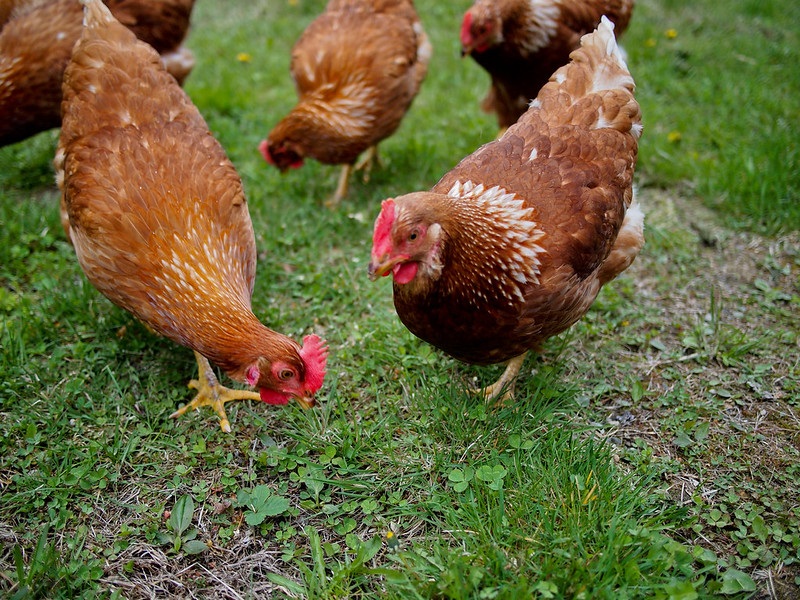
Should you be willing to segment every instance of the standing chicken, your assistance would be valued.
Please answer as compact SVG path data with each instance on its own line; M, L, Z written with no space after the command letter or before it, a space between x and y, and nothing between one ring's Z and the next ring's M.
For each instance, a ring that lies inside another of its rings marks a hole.
M477 0L464 14L461 30L462 56L468 54L490 74L491 89L481 105L485 111L497 113L499 128L504 129L515 123L554 71L568 62L570 53L579 46L580 37L594 30L603 14L614 22L618 36L624 31L630 19L634 0Z
M411 0L330 0L324 13L312 22L297 41L292 51L291 70L299 98L298 104L277 125L259 147L266 161L283 171L302 166L303 159L309 156L323 163L343 165L336 193L326 204L335 207L347 193L349 176L359 155L368 150L365 166L377 157L377 144L395 132L417 93L426 74L431 47Z
M370 271L372 279L392 273L394 280L394 303L401 320L414 334L462 361L483 364L510 361L499 381L483 391L488 398L513 394L513 384L528 350L539 351L544 341L568 328L586 313L602 286L630 266L643 245L643 215L633 199L632 178L642 126L632 78L616 45L612 23L604 17L595 32L582 38L581 47L571 55L572 62L556 72L521 119L500 137L464 159L428 192L418 192L384 201L375 225Z
M62 78L73 47L80 35L82 23L82 12L79 0L3 0L5 4L0 12L0 19L5 12L7 21L0 32L0 116L0 146L15 143L43 131L57 127L61 124ZM118 20L131 29L139 38L153 46L160 54L169 71L181 82L188 75L194 64L193 54L181 44L187 32L194 0L107 0L107 4Z
M156 332L195 351L201 376L189 385L199 390L196 398L172 416L208 404L218 413L223 431L231 431L223 403L238 399L259 399L272 404L284 404L293 396L304 406L314 405L313 394L322 386L328 349L316 335L306 336L303 346L261 324L250 309L256 269L255 238L239 176L193 104L159 62L159 55L118 22L100 0L83 0L87 22L65 74L63 122L55 164L62 195L62 218L84 272L93 285L117 305L129 311ZM213 361L235 380L255 386L259 393L220 387L208 361Z

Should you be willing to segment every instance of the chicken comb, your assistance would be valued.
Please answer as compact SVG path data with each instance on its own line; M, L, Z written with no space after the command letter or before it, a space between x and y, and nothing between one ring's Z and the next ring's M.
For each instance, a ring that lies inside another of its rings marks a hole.
M472 14L469 10L464 15L460 35L460 41L463 46L469 46L473 41L473 37L471 32L472 22Z
M270 152L269 153L268 141L265 139L260 142L258 148L263 157L268 164L275 166L275 162Z
M394 200L390 198L383 201L381 207L381 211L374 224L373 241L373 257L379 257L386 253L391 251L391 234L395 218L395 204Z
M303 342L303 346L299 353L305 364L306 371L305 384L306 389L314 393L321 388L326 372L326 366L328 354L328 348L325 342L318 336L313 334L304 337Z

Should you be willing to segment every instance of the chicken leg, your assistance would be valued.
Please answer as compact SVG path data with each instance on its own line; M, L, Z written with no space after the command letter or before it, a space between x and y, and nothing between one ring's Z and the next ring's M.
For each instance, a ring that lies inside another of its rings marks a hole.
M363 181L368 182L373 165L382 166L382 162L378 150L378 145L376 144L369 147L364 153L359 161L355 165L354 170L364 170Z
M514 390L517 377L528 352L524 353L511 359L507 364L505 371L496 382L488 386L475 392L490 401L498 400L499 405L514 399Z
M378 154L377 145L373 145L366 150L363 156L355 165L351 164L344 164L340 173L338 184L333 196L325 202L325 206L331 209L335 209L341 201L347 195L349 187L349 180L353 171L364 170L364 181L367 182L373 165L376 164L381 165L381 161Z
M353 168L353 164L343 164L337 187L332 197L325 201L325 206L330 209L334 209L337 208L342 199L347 195L349 184L349 178Z
M256 392L226 388L220 384L208 360L195 350L195 355L198 365L198 379L189 381L188 387L199 391L193 400L171 414L170 418L177 418L191 409L198 409L203 406L209 406L216 412L220 419L220 426L224 433L231 433L231 427L224 408L224 403L235 400L261 400L260 395Z

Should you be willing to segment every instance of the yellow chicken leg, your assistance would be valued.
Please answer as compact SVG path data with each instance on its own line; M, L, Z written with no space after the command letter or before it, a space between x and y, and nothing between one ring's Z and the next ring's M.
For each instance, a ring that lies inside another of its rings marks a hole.
M208 360L195 350L195 355L198 365L198 379L189 381L188 387L199 391L193 400L170 415L171 418L176 418L191 409L198 409L203 406L209 406L216 412L220 419L220 427L226 433L231 433L231 427L224 408L224 403L235 400L261 400L260 395L256 392L226 388L220 384Z
M364 170L363 179L364 182L368 182L371 171L374 165L381 167L382 163L378 150L378 145L376 144L369 147L362 156L360 160L354 165L354 170Z
M337 186L333 196L325 201L325 206L330 209L335 209L347 194L349 185L349 178L353 168L353 164L344 164L342 168Z
M511 359L507 364L505 371L495 383L479 390L476 393L491 401L498 399L500 404L513 400L516 379L528 352L524 353Z
M354 170L364 170L364 182L368 181L373 164L381 164L377 149L377 145L373 145L368 148L362 157L355 165L351 164L344 164L341 170L337 187L332 197L325 201L325 206L331 209L335 209L347 194L349 189L349 180L351 175Z

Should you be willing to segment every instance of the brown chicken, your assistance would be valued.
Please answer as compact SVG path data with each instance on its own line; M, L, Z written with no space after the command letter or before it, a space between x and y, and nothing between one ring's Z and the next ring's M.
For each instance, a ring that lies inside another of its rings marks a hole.
M82 24L82 9L78 0L1 0L0 17L4 15L7 21L0 31L0 116L0 146L11 144L60 125L63 74L74 45L80 35ZM107 0L107 4L118 19L159 52L170 73L182 82L192 69L194 62L193 54L181 44L187 32L194 0Z
M461 30L462 56L469 54L491 76L491 88L482 105L485 112L496 113L501 130L515 123L554 71L568 62L570 53L578 47L581 36L594 30L603 14L615 23L617 37L626 29L631 16L634 0L477 0L464 14Z
M314 405L313 394L322 386L328 349L316 335L306 336L303 346L261 324L250 308L256 268L255 238L240 178L193 103L160 63L158 54L117 21L100 0L83 0L87 22L64 76L63 124L55 164L62 195L62 218L85 275L100 292L160 334L195 351L201 376L189 385L199 390L196 398L171 416L177 416L189 409L209 405L218 413L223 431L231 431L223 404L235 399L260 399L271 404L284 404L293 396L305 407ZM257 388L259 393L220 387L208 360L222 368L231 378Z
M544 340L567 329L586 313L602 286L630 266L643 245L643 215L633 199L632 178L642 126L632 78L616 44L611 22L604 18L595 33L585 36L570 63L556 72L525 114L499 139L485 145L459 163L428 192L418 192L385 201L375 224L369 273L372 278L393 274L394 304L401 319L412 333L460 360L481 365L510 361L499 382L482 390L488 398L513 395L513 384L528 350L540 351Z
M266 161L283 171L302 166L304 157L311 157L322 163L343 166L336 192L327 204L335 207L347 193L349 176L359 156L369 150L363 165L368 169L373 159L377 159L377 144L395 132L419 90L427 71L431 47L411 0L330 0L324 13L312 22L294 45L291 61L291 71L299 98L298 104L275 127L259 147Z

